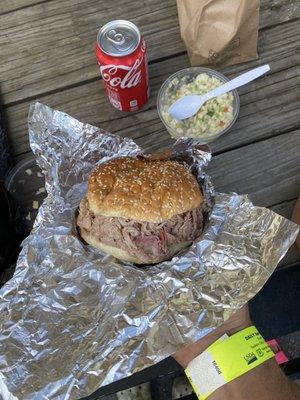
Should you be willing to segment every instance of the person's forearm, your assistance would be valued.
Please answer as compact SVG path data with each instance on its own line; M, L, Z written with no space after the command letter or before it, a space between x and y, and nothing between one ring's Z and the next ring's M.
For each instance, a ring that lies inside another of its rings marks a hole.
M271 359L236 379L226 384L215 391L207 400L300 400L300 390L299 386L288 379L284 374L276 363L274 359Z
M207 398L207 400L300 400L300 387L288 379L277 364L274 358L272 358L259 365L246 373L226 384L220 387ZM227 335L231 336L240 331L252 325L249 315L247 306L239 310L222 325L200 340L184 347L180 350L176 352L173 356L184 368L187 368L190 362L203 352L219 338L226 333ZM201 375L198 379L201 380Z

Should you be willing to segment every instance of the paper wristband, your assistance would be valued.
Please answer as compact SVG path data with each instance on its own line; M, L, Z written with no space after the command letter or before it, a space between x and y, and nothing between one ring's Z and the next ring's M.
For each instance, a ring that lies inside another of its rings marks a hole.
M204 400L209 396L217 389L225 384L242 375L274 356L274 354L258 331L255 326L251 326L229 337L225 335L216 341L201 354L191 361L186 368L185 372L199 400Z

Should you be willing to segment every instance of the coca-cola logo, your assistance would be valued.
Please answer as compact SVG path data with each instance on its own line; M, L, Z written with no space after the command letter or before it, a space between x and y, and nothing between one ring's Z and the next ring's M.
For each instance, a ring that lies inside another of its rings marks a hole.
M100 71L104 81L108 82L110 86L115 87L119 87L123 89L125 88L129 88L137 86L141 80L141 71L140 67L143 61L143 57L136 59L135 63L131 66L119 65L110 64L102 66L100 66ZM119 70L127 71L123 77L119 76L116 76Z
M144 39L142 39L141 48L141 50L144 54L146 50L146 44Z

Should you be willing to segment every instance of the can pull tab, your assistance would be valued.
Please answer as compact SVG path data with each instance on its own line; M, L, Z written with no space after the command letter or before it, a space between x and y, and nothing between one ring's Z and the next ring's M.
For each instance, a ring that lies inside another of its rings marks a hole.
M123 34L119 32L118 33L115 29L111 29L113 30L108 31L107 35L107 39L112 42L112 43L116 45L120 45L124 44L125 40L125 38Z

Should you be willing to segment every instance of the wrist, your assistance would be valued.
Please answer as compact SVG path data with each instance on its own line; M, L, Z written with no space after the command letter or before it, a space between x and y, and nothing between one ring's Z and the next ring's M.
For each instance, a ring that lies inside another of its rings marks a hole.
M215 329L215 330L196 342L188 345L183 348L174 354L172 355L175 359L182 367L186 368L190 361L202 353L212 344L225 334L231 335L242 330L247 327L252 325L247 306L240 309L234 314L223 324Z
M274 369L274 368L278 368L274 360L275 359L270 359L256 368L241 376L229 382L223 386L219 388L208 397L207 400L234 399L253 400L253 393L249 393L249 389L253 384L257 388L258 385L263 387L265 390L264 384L262 383L260 378L263 376L265 378L270 375L270 371Z
M231 336L225 335L211 345L203 352L189 363L185 371L199 399L208 399L214 392L220 388L224 390L226 385L252 370L258 367L269 360L274 357L273 352L254 326L250 326L236 333ZM215 331L215 336L219 333Z
M254 369L219 388L208 397L207 400L242 400L255 400L253 399L265 400L300 399L300 389L287 378L277 364L274 358L269 360L268 360Z

